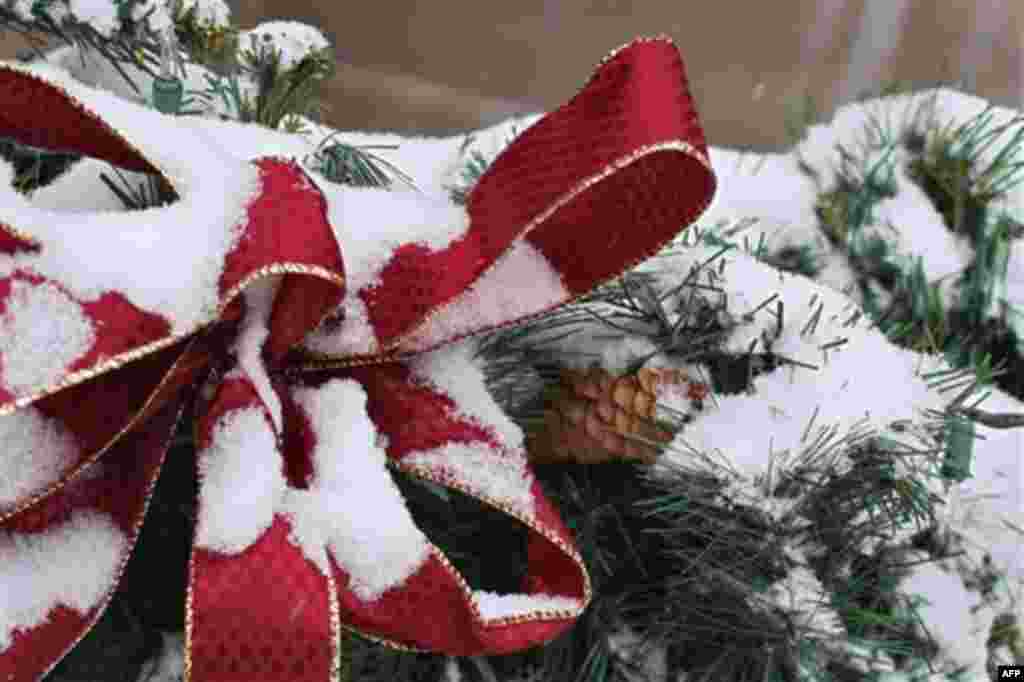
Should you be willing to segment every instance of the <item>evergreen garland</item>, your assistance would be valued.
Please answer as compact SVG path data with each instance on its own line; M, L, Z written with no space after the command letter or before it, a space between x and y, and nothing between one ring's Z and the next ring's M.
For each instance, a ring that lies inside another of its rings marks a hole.
M962 369L933 377L935 388L960 392L948 414L932 414L920 425L922 448L911 450L867 430L844 437L819 429L793 465L746 496L737 496L727 469L694 455L686 465L643 466L622 461L598 466L537 465L537 477L571 529L593 580L594 602L573 629L545 647L508 656L459 659L392 651L354 635L347 638L352 680L440 680L458 668L464 680L511 680L530 671L539 680L590 682L646 679L644 659L663 651L666 679L715 680L862 680L882 677L874 663L884 656L903 670L928 671L936 646L917 629L917 604L898 590L899 580L915 562L956 561L960 541L936 516L935 482L962 478L965 445L959 427L974 422L1013 427L1024 421L1019 415L992 415L964 404L991 381L1024 398L1024 367L1016 331L1003 319L989 317L996 279L1005 276L1007 242L1020 236L1020 224L990 207L1019 179L1020 162L1014 160L1024 131L1015 135L990 166L978 173L979 153L1000 133L986 113L961 126L929 134L914 120L898 136L878 125L881 148L909 150L908 174L934 201L950 230L971 240L977 257L960 284L956 307L945 310L935 284L927 282L920 264L893 264L884 241L857 238L878 202L894 195L891 156L845 150L837 186L818 197L819 228L833 248L844 250L857 272L865 310L893 340L919 351L946 352ZM721 339L748 320L732 320L707 295L716 277L728 277L715 256L663 291L647 272L633 271L572 304L519 327L487 335L476 342L492 394L528 434L537 429L563 360L542 341L596 319L612 330L645 334L661 354L706 367L716 395L748 391L755 376L795 362L774 352L768 342L743 354L722 352ZM177 2L175 36L189 58L212 69L207 91L193 94L192 102L220 98L237 119L292 131L317 110L317 84L329 75L333 59L321 51L285 70L276 51L254 41L246 52L233 28L207 24ZM464 495L392 473L419 525L474 586L495 591L513 591L525 570L525 529ZM85 23L56 21L42 2L30 22L0 1L0 28L49 35L150 73L160 51L155 37L131 12L143 0L124 0L122 29L108 38ZM167 459L178 474L161 476L140 542L166 544L173 528L186 555L195 489L192 435L183 429ZM409 178L370 151L324 139L310 163L331 181L383 187ZM149 593L144 562L157 552L136 551L110 615L122 604L165 596L142 616L148 625L168 630L183 627L171 614L184 597L185 577L155 597ZM813 278L821 269L811 247L790 247L773 253L733 241L729 231L694 229L683 245L715 245L719 255L741 248L766 263ZM76 159L0 142L0 154L15 162L18 187L27 193L52 181ZM174 199L151 177L134 187L122 174L105 182L130 210L160 205ZM822 603L782 609L776 596L797 579L818 581ZM990 647L1005 645L1024 658L1020 623L1004 614L991 630ZM451 196L463 204L491 160L473 151ZM967 567L983 594L995 590L991 567ZM485 546L501 537L503 561L490 563ZM758 309L782 322L784 308L770 299ZM794 544L805 549L806 571L792 554ZM255 98L244 93L245 78L255 83ZM71 656L54 673L55 680L73 663ZM945 462L931 469L915 464L921 460ZM679 415L673 428L684 429L688 419ZM776 516L766 503L789 509ZM910 543L895 541L909 528Z

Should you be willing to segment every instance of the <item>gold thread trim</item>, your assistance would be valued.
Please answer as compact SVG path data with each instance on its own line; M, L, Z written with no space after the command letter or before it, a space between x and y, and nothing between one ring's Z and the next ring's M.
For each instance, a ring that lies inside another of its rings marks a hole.
M89 368L70 373L57 382L41 389L34 389L33 393L20 396L9 402L0 406L0 417L6 416L45 398L106 373L119 369L135 361L164 349L202 330L213 322L206 322L190 332L172 335L109 358Z
M329 621L332 657L330 672L331 682L344 682L349 682L351 678L351 670L349 660L343 661L343 657L349 656L344 650L345 644L342 640L340 609L337 587L332 571L327 571L326 575L328 591ZM343 666L347 668L343 672Z
M174 374L181 362L201 340L199 333L215 324L242 290L256 280L264 277L283 274L307 274L335 281L335 277L324 277L329 271L316 267L297 264L276 264L254 271L229 291L229 296L220 307L215 321L204 324L188 334L171 337L173 343L162 340L118 356L111 361L103 363L102 369L92 368L70 375L78 379L73 382L62 381L60 388L46 392L42 395L33 397L26 405L105 373L126 366L130 361L120 361L130 354L135 361L193 335L197 336L181 353L135 413L119 431L105 444L79 462L75 467L46 489L33 495L9 510L0 513L0 523L37 505L72 481L93 464L131 430L135 428L156 397ZM0 408L0 418L6 414L4 408ZM18 407L19 401L8 404ZM113 360L119 363L112 367ZM342 287L345 281L341 278Z
M76 479L92 466L125 435L137 426L140 420L140 415L144 414L178 366L181 361L197 343L198 339L188 345L177 358L151 393L144 401L140 408L114 436L94 452L81 460L76 466L48 488L30 497L25 501L14 506L11 510L0 513L0 523L5 521L37 505Z
M676 47L673 38L667 34L662 33L651 36L641 36L610 51L601 59L600 59L592 70L593 74L587 82L587 86L591 83L599 70L626 50L640 44L660 42L666 43L672 47ZM586 87L585 85L580 91Z
M4 222L0 222L0 231L7 233L19 241L27 243L29 248L38 249L42 248L42 243L26 232L22 231L15 227Z
M63 86L53 82L42 76L33 72L30 68L8 63L0 63L0 69L9 71L34 80L52 88L65 97L69 104L82 114L91 119L126 146L151 167L156 170L157 175L166 182L180 200L181 195L176 183L172 182L165 170L145 155L129 140L121 133L113 129L99 114L88 107L75 96L68 92Z
M300 371L321 371L388 362L403 361L470 337L525 323L548 314L553 310L570 304L589 293L585 291L575 294L549 308L508 321L462 333L419 349L399 350L402 343L431 325L433 319L460 300L459 296L436 306L426 314L420 324L394 341L379 354L342 357L319 353L301 348L306 361L298 363ZM608 164L599 172L579 182L528 223L512 241L518 241L560 209L594 185L647 156L661 151L677 151L698 162L709 173L711 181L716 184L716 177L708 159L691 143L677 139L640 147ZM631 260L615 273L594 284L591 290L618 277L623 273L652 258L675 238L671 237L657 243L654 248L646 250L639 258ZM683 221L686 227L693 225L712 202L715 195L713 190L689 211L689 217ZM474 282L478 282L510 253L512 249L506 249Z
M184 406L179 406L178 410L171 427L164 450L156 467L148 482L141 511L133 522L132 534L121 558L117 572L115 577L96 610L96 615L86 626L83 630L64 650L43 673L42 678L46 677L80 642L97 624L112 600L119 586L128 562L132 555L151 502L155 487L161 473L170 445L180 421Z
M715 178L707 158L690 143L683 140L671 140L639 147L631 152L616 159L596 173L580 181L527 223L512 240L513 244L547 221L551 216L597 184L646 157L658 152L677 151L696 160ZM434 319L456 304L461 299L460 295L436 307L426 315L420 324L394 341L390 348L398 348L411 338L429 329ZM471 332L462 334L423 349L410 349L410 353L423 353L476 334L520 323L520 319ZM614 278L639 263L647 260L673 239L671 237L659 244L652 254L644 257L595 285L592 289ZM478 276L474 284L481 280L501 263L512 252L509 247ZM684 221L688 228L710 203L710 197L694 214L690 220ZM566 305L589 291L572 297L559 305Z
M552 543L575 563L583 578L583 596L580 607L566 611L541 609L517 616L509 616L493 619L484 619L473 597L473 591L466 582L464 577L453 565L442 550L428 541L430 552L460 587L473 618L481 625L487 627L519 624L551 620L576 620L589 605L593 598L592 582L582 558L574 548L539 524L510 507L472 489L453 478L436 473L421 465L403 465L389 461L389 465L411 475L418 476L457 490L501 511L514 518ZM341 628L373 642L395 650L420 653L429 653L433 650L418 648L364 632L342 622Z
M516 510L474 490L451 477L420 466L398 465L399 469L464 493L515 518L556 546L578 566L584 579L584 596L580 607L568 611L542 610L525 615L484 620L472 598L472 591L441 550L431 543L431 552L454 578L466 596L472 614L482 625L497 625L555 619L573 619L579 616L592 599L592 583L582 559L571 545ZM91 368L68 376L53 387L0 406L0 417L40 399L165 348L215 323L234 298L252 281L268 274L286 274L294 272L316 276L345 285L344 276L316 266L293 264L268 266L248 276L233 288L218 309L217 317L184 334L176 335L130 351ZM297 367L302 371L315 371L404 360L474 335L529 321L576 300L588 292L583 292L545 310L510 321L459 335L425 348L408 351L397 350L402 343L428 326L434 317L457 299L438 305L410 332L400 337L381 353L370 356L333 357L298 348L307 361ZM658 151L677 150L699 162L710 175L711 181L716 184L716 177L707 158L686 140L673 140L642 147L608 165L597 174L583 180L524 227L517 240L592 185L645 156ZM0 63L0 68L31 78L55 89L83 114L94 120L151 166L179 197L177 189L165 172L137 149L133 144L60 86L29 71ZM332 632L347 631L394 649L412 652L427 651L361 632L341 622L336 585L328 574ZM193 582L195 574L195 544L189 558L189 576L185 607L184 682L190 682L192 665L191 649L193 634ZM662 41L674 45L670 37L661 35L633 40L607 54L599 63L578 94L592 82L600 69L626 49L638 43ZM685 223L687 228L705 211L715 195L714 191L697 203ZM628 263L614 275L596 285L612 279L656 254L671 238L640 258ZM186 348L134 419L143 412L186 353ZM331 679L338 680L340 639L336 637L337 645ZM147 489L146 510L162 465L162 459ZM122 561L121 573L133 549L141 521L136 521L134 538ZM124 434L125 429L93 457L94 461ZM35 243L31 235L21 233L10 227L16 237ZM507 250L479 276L484 275L507 255ZM80 636L66 651L78 644ZM107 603L114 593L112 589L107 597ZM183 407L179 407L176 425ZM120 571L114 586L120 582ZM138 519L145 519L145 510Z
M254 271L229 290L223 302L218 305L217 312L207 320L198 324L190 331L168 336L161 339L109 358L89 368L68 374L58 382L29 394L20 396L0 407L0 417L8 415L37 401L111 371L116 370L141 358L159 351L190 336L194 335L221 321L222 315L242 290L255 280L265 276L288 274L302 274L317 277L345 286L345 278L325 268L298 263L281 263L266 266Z
M188 567L188 576L185 603L185 618L183 660L183 675L182 682L191 682L192 660L192 646L194 625L193 602L193 587L195 575L195 557L197 549L194 536L195 525L193 528L193 535L190 549ZM202 484L203 470L197 466L197 492Z
M439 548L438 552L446 566L453 571L469 602L475 617L482 625L502 625L540 620L576 618L586 609L592 598L592 587L589 574L578 552L556 535L536 522L534 518L523 514L518 510L491 497L463 483L453 476L429 468L423 465L403 465L397 462L394 466L405 473L423 478L458 491L482 502L514 518L549 541L558 548L576 564L583 576L584 594L579 607L568 610L541 610L529 613L541 614L541 617L533 618L526 616L512 616L494 619L485 619L472 599L472 592L461 575L449 562Z

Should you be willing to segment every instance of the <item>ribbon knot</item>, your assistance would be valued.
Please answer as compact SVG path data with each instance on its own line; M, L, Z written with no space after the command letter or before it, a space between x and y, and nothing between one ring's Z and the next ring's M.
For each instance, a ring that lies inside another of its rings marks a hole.
M469 655L515 651L552 639L571 625L591 599L590 582L571 535L529 471L521 432L492 399L463 339L534 316L573 300L653 254L705 210L716 186L678 52L669 40L638 40L608 56L578 95L522 132L495 160L461 209L438 192L421 195L333 185L290 160L309 148L302 138L228 122L164 116L80 84L55 66L0 64L0 137L91 156L31 201L6 189L0 214L0 596L0 680L39 680L93 626L114 593L184 406L199 391L193 416L200 493L186 600L187 680L337 680L339 633L344 626L396 647ZM520 521L528 528L528 572L520 593L497 595L473 588L416 526L386 467L466 493ZM117 211L85 192L71 211L57 189L95 182L100 161L131 171L154 173L178 196L170 205L141 212ZM415 178L429 185L441 173L437 163Z

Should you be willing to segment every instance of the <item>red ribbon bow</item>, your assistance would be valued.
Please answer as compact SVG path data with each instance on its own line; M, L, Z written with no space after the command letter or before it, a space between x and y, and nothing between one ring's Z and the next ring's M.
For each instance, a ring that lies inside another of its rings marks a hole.
M330 186L279 157L246 158L228 148L254 128L206 119L169 118L84 86L52 67L0 64L0 136L42 148L68 150L131 170L158 173L179 199L147 212L60 212L9 193L0 211L0 681L35 680L46 674L95 623L114 593L184 404L197 394L195 429L200 491L186 607L187 680L336 680L340 628L348 627L392 645L464 655L511 652L549 640L568 628L590 601L590 582L571 537L527 467L520 430L501 414L457 340L552 309L585 293L653 254L704 211L716 187L678 53L668 38L634 41L605 59L581 93L525 131L496 159L470 195L465 215L429 197ZM527 579L519 595L495 595L474 590L415 526L384 466L388 463L409 474L460 490L515 517L530 529ZM393 201L396 221L422 214L416 202L427 202L456 223L443 240L432 234L397 244L374 227L390 219Z

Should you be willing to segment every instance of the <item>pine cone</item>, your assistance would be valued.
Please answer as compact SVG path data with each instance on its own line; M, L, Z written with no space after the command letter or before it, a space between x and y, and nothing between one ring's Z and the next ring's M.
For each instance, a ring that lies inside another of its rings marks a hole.
M682 370L643 368L633 374L615 377L601 369L593 368L587 371L563 370L560 381L549 394L542 427L528 438L527 447L532 463L572 462L588 464L620 460L637 460L649 463L654 461L660 453L660 448L643 440L669 443L675 434L656 423L656 403L660 388L671 386L682 388L695 405L707 395L707 388L703 383L693 381Z

